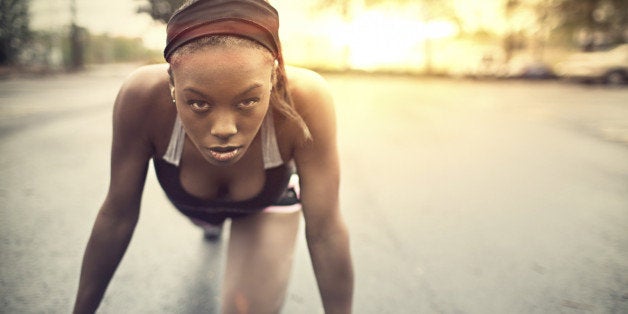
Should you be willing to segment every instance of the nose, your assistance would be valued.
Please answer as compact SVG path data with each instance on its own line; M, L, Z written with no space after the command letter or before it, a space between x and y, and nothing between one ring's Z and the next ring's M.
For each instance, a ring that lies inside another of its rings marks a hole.
M226 113L225 114L221 114L216 117L213 121L210 131L211 135L218 138L222 140L227 140L237 133L237 128L235 118L232 114Z

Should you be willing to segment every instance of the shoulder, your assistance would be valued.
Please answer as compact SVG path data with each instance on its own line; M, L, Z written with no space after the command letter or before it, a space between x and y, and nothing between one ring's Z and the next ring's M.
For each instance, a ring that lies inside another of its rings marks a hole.
M168 64L158 64L154 65L142 66L131 73L124 81L120 89L114 105L114 119L120 118L137 119L147 120L153 114L158 114L161 108L165 107L170 101L168 73L167 74Z
M174 107L172 106L169 88L169 77L167 72L168 64L159 64L140 67L131 73L125 80L120 89L114 105L113 116L114 130L117 131L119 136L126 137L142 138L150 141L154 140L162 126L172 120Z
M292 66L286 66L286 72L290 83L292 87L305 87L326 88L326 82L324 78L319 74L311 70L304 68Z
M155 65L149 65L140 67L131 73L125 80L121 88L118 96L119 100L125 100L128 98L133 99L136 105L141 105L146 102L150 102L163 96L164 96L164 91L168 92L168 72L167 74L168 64L157 64Z
M333 110L333 102L329 86L326 80L319 74L313 71L307 69L295 67L286 67L286 71L290 92L295 108L310 127L312 122L317 120L322 115L330 114ZM316 117L316 119L311 118Z
M315 72L301 68L289 67L287 71L288 82L293 103L295 108L304 121L311 135L311 140L303 145L299 145L295 151L295 155L297 162L297 167L300 167L302 173L304 170L303 166L308 163L308 160L331 160L336 147L336 120L334 103L329 86L324 78ZM326 159L322 156L330 157Z
M308 69L298 67L286 66L286 72L289 84L290 92L293 97L303 100L308 97L317 97L324 96L329 94L329 87L325 79L320 74Z

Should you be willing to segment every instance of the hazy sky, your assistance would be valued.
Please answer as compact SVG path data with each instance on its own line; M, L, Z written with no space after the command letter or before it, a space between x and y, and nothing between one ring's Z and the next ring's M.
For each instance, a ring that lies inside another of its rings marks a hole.
M120 35L143 38L146 45L152 48L161 49L165 42L165 26L152 20L148 14L136 14L137 7L145 1L137 0L76 0L77 10L77 24L88 28L93 34L106 33L113 35ZM70 10L70 0L31 0L31 27L36 30L49 29L59 29L70 24L71 17ZM272 2L278 9L282 15L282 21L298 21L299 12L295 12L294 8L309 2L302 0L277 0Z
M333 60L343 60L337 56L345 54L348 47L351 52L348 61L353 66L361 68L384 64L422 64L424 51L423 41L427 38L437 38L445 33L454 35L457 31L450 31L448 25L439 24L429 25L420 20L422 16L420 2L411 2L402 8L383 5L377 8L367 8L356 5L353 9L355 14L353 23L349 25L340 17L331 13L319 14L316 20L312 20L311 4L318 0L270 0L279 12L281 17L280 35L284 44L284 55L288 61L297 64L328 64ZM153 21L148 14L138 14L137 9L145 0L76 0L77 8L77 24L87 28L93 34L105 33L116 36L141 37L148 48L162 50L165 44L165 24ZM467 30L482 28L498 30L503 29L503 19L500 15L500 7L504 0L453 0L457 8L457 12ZM60 30L70 24L70 0L31 0L31 27L36 30ZM451 48L458 55L461 48ZM445 55L443 47L440 54Z
M137 8L144 0L76 0L77 8L77 21L79 25L86 27L93 33L107 33L111 35L120 35L143 38L146 45L150 47L159 49L163 47L165 40L165 26L152 20L147 14L136 14ZM31 28L36 29L54 29L69 25L70 21L70 0L31 0L31 11L32 15ZM500 23L497 14L501 0L484 0L480 1L454 0L455 5L459 8L458 13L465 22L466 26L472 28L483 27L490 28ZM315 0L271 0L271 3L279 10L282 21L282 31L295 31L309 26L306 17L308 5ZM494 25L486 25L487 22Z

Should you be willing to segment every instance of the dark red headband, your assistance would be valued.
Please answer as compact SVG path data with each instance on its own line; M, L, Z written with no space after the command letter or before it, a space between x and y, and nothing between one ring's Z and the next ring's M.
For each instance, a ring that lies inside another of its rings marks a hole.
M279 22L278 13L270 4L263 0L198 0L184 5L172 15L167 26L167 44L164 50L164 58L169 62L170 57L174 51L183 45L195 39L213 35L232 35L251 39L261 44L273 53L275 57L280 59L280 44L278 34Z

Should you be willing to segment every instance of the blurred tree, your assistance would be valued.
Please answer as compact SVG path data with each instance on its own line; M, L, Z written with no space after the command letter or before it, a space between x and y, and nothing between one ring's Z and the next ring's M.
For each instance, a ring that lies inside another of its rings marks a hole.
M76 0L71 0L70 4L71 20L70 30L69 34L70 50L70 59L67 64L69 69L74 71L83 69L85 64L84 55L84 51L85 41L86 35L85 28L81 27L77 25L77 17Z
M10 64L16 62L19 54L21 50L30 38L31 34L29 27L29 21L28 0L0 0L0 65Z
M626 31L628 28L628 1L624 0L553 0L548 3L553 14L559 16L561 21L558 27L564 31L572 33L583 50L592 50L598 47L621 43L628 41Z
M454 9L453 4L450 0L422 0L423 8L423 13L422 20L426 22L426 23L436 19L444 19L452 21L460 28L461 22ZM432 63L432 59L433 51L431 38L426 38L424 42L425 66L424 72L429 75L433 74ZM370 1L385 2L387 0L372 0ZM398 0L396 1L407 2L404 0Z
M93 35L88 36L88 43L86 51L86 62L91 63L131 62L156 60L161 58L161 52L156 50L151 50L145 47L141 39L117 36L112 36L105 34Z
M351 12L351 6L353 2L352 0L318 0L314 5L315 10L321 10L328 9L337 10L344 19L349 19Z
M315 7L316 10L331 9L338 10L342 16L349 17L351 14L351 7L356 4L363 4L367 7L371 7L383 4L389 3L401 5L405 4L416 3L416 0L317 0ZM420 0L425 10L423 18L431 19L440 18L446 18L458 23L459 21L454 9L452 2L449 0Z
M504 8L504 14L508 22L506 31L504 36L502 40L502 44L504 53L504 62L507 63L510 61L513 55L516 50L522 48L522 42L521 37L517 30L513 28L513 26L511 23L516 12L521 9L522 1L520 0L506 0Z
M138 7L137 13L146 13L150 15L154 20L160 21L164 23L167 23L169 19L176 9L180 7L186 0L143 0L148 2Z
M87 42L89 35L86 28L79 26L73 22L70 26L69 32L68 51L66 63L67 68L72 71L76 71L84 69L85 63L85 46Z

